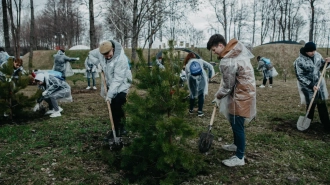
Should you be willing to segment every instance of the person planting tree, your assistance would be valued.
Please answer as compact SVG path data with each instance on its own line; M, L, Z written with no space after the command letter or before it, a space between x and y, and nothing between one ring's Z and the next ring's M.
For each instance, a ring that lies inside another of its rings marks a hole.
M230 167L235 166L240 166L245 164L244 158L245 150L245 134L244 123L253 119L256 115L256 86L254 72L250 59L254 57L252 53L239 41L235 39L232 39L227 43L223 36L219 34L213 34L210 38L207 44L207 49L210 50L219 56L220 60L219 68L222 75L221 83L219 89L215 95L215 99L214 101L231 124L234 136L234 143L230 145L223 145L222 148L228 151L236 151L236 154L230 158L222 161L223 164Z
M322 124L323 124L326 131L330 132L330 123L328 111L326 103L326 99L328 99L328 93L324 77L321 81L319 86L317 86L318 82L321 77L320 73L325 65L329 65L330 58L323 59L320 53L317 52L315 43L311 42L307 42L305 46L300 49L300 53L298 58L293 63L297 79L298 89L300 96L302 104L306 103L306 110L308 110L309 105L311 102L314 92L317 91L314 100L307 116L312 121L314 116L314 111L317 106L318 109L319 117Z

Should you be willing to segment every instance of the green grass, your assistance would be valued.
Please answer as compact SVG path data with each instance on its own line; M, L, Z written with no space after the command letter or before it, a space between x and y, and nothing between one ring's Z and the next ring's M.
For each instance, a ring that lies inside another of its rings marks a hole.
M100 78L96 80L98 90L85 90L87 83L82 74L77 74L67 79L72 88L73 102L59 104L64 110L61 118L51 118L44 116L29 118L24 122L19 124L0 124L0 184L111 184L122 184L127 181L122 177L125 172L116 167L112 162L117 162L116 153L108 150L103 138L110 129L108 111L103 99L99 96ZM242 167L229 168L222 165L221 161L230 157L235 153L223 151L221 145L233 142L232 131L228 121L221 115L217 113L212 131L215 137L209 153L202 156L208 165L205 172L182 183L186 185L197 184L330 184L330 161L329 157L330 149L330 134L324 132L323 127L319 120L317 111L309 129L304 132L296 130L296 123L299 117L305 115L305 106L301 105L295 78L291 77L286 83L280 75L274 79L273 88L257 89L257 118L246 126L246 165ZM195 115L186 114L186 121L193 126L198 133L205 132L210 120L213 107L211 103L215 93L220 85L211 83L209 87L209 93L206 97L203 111L206 117L200 118ZM186 144L195 154L200 155L197 148L198 136ZM261 78L256 75L257 85L261 85ZM26 91L34 91L36 86L29 86ZM135 89L134 84L130 91ZM326 105L330 105L329 99Z

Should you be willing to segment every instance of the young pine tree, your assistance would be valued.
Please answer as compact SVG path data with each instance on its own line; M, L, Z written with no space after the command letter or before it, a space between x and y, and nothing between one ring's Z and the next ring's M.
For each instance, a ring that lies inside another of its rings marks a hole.
M14 70L13 67L13 62L14 61L10 60L0 68L0 120L2 115L8 116L10 122L12 122L15 117L19 117L24 118L24 108L30 108L34 105L36 97L35 96L29 97L26 96L20 91L27 87L30 79L29 77L20 73L17 79L13 77Z
M144 96L139 95L136 90L130 94L125 109L128 116L126 123L126 128L137 135L129 146L124 148L121 153L122 157L121 166L128 171L136 178L139 183L160 184L177 184L186 178L193 176L202 170L205 165L200 155L196 154L196 148L190 148L186 141L196 135L190 124L184 121L184 118L187 114L188 103L182 100L187 96L187 91L179 87L179 73L181 69L181 64L178 57L176 59L173 54L173 46L169 51L163 53L163 59L165 59L165 70L160 69L156 66L149 68L142 55L142 50L138 50L138 55L141 62L140 68L136 71L135 84L137 89L147 92ZM170 45L174 46L171 41Z

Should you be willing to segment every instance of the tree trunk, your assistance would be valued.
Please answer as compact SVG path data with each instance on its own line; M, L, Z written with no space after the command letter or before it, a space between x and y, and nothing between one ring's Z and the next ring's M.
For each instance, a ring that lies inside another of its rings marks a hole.
M30 51L29 56L28 69L31 73L32 71L32 69L33 65L32 67L33 52L35 40L34 29L34 9L33 0L30 0L31 15L31 19L30 36Z
M90 48L91 50L95 48L97 48L96 40L95 27L94 21L93 0L89 0L89 10L90 26Z
M139 18L137 17L138 11L138 0L134 0L133 9L133 25L132 36L133 34L132 41L132 52L131 59L134 61L136 58L136 51L138 43L138 33L137 26L138 28L138 23L137 19Z
M9 27L8 18L7 5L6 0L2 0L2 4L3 18L3 27L4 33L5 45L6 51L9 51L10 47Z
M311 14L310 28L309 33L309 41L313 41L314 24L314 16L315 12L314 5L315 0L310 0Z

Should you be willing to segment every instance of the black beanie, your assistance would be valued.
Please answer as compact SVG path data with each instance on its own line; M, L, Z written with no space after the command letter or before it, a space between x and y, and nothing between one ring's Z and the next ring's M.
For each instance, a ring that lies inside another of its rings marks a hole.
M304 48L305 52L309 52L316 51L316 46L314 42L309 42L305 44Z

